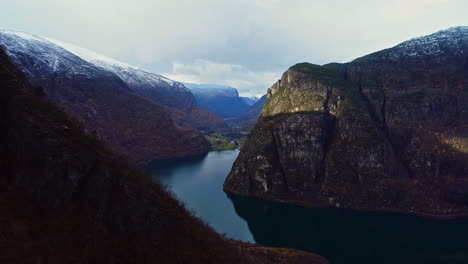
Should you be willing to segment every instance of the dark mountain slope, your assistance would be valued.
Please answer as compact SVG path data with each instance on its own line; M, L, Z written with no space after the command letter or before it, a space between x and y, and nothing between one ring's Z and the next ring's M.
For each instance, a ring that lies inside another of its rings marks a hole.
M322 66L303 63L292 66L268 92L268 99L257 124L235 163L225 185L225 189L235 193L310 205L331 206L370 210L386 210L442 217L468 214L468 90L468 27L458 27L408 41L395 47L363 57L346 64L330 64Z
M182 128L174 124L170 114L165 107L154 103L138 95L118 76L112 72L87 62L79 57L44 39L23 34L0 31L0 45L5 46L8 54L34 85L43 87L48 98L62 108L70 115L80 120L88 132L95 134L106 142L115 150L136 161L144 162L162 158L199 154L210 150L210 144L201 133L193 129Z
M0 85L2 92L0 99L0 216L0 263L7 263L304 263L327 263L324 259L312 254L289 250L265 248L225 239L199 220L191 215L159 185L152 183L149 178L113 154L96 139L84 133L79 122L68 118L66 114L48 101L41 89L31 87L24 76L9 60L8 56L0 48Z

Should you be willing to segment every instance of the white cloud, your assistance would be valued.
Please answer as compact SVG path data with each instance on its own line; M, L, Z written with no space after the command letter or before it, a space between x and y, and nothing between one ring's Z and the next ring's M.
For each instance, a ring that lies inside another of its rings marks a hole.
M172 71L163 75L174 80L185 82L219 84L231 86L237 88L241 95L247 95L245 96L255 95L257 96L265 94L268 88L281 77L282 72L255 72L237 64L228 64L218 63L206 60L201 60L199 59L190 64L186 63L176 62L173 63Z

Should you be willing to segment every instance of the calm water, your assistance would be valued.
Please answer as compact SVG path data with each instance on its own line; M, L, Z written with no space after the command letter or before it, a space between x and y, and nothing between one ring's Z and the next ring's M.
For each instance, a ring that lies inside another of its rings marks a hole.
M236 239L253 242L269 246L295 248L317 253L328 258L334 264L348 263L389 263L468 264L468 220L440 221L405 215L382 213L359 212L341 209L314 209L282 204L255 199L226 195L222 190L222 184L239 152L235 151L212 152L203 156L153 162L149 168L154 176L169 187L186 205L218 231Z
M183 201L187 208L191 210L198 216L202 218L219 232L224 233L229 237L238 239L244 241L255 242L251 233L245 220L238 216L234 209L233 203L223 191L223 183L231 168L233 163L239 152L237 149L230 151L218 151L210 152L206 155L176 159L156 161L151 164L149 168L152 174L156 177L172 191L179 200Z

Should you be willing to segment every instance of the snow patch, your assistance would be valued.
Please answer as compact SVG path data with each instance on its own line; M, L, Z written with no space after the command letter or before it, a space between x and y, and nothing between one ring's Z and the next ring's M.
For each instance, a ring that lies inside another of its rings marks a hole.
M431 56L442 54L450 49L457 53L463 53L463 42L468 42L468 26L462 26L460 27L455 27L439 31L430 35L414 38L404 42L392 48L391 57L398 58L404 56L410 57Z
M137 67L121 62L89 50L75 45L63 42L48 38L49 41L67 50L86 61L97 66L113 72L117 75L129 85L134 88L150 88L163 85L170 86L174 89L184 90L188 91L183 85L158 74L146 71Z

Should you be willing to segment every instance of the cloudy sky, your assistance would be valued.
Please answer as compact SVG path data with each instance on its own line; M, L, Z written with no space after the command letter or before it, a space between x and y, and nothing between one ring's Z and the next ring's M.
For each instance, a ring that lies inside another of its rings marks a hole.
M0 28L18 30L75 44L142 68L159 73L176 80L199 83L215 83L234 86L244 95L261 95L277 80L288 67L298 62L306 61L318 64L336 61L343 62L396 44L405 40L457 25L468 25L468 0L463 0L0 0Z

